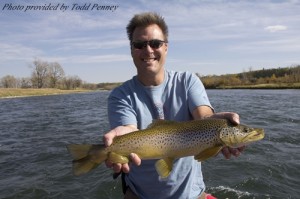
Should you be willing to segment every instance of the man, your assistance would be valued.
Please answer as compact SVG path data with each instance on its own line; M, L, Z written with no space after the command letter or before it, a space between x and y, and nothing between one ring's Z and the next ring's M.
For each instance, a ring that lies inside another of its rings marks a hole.
M163 18L155 13L142 13L134 16L129 23L127 27L127 31L130 42L131 52L132 58L137 70L137 75L119 87L113 90L108 99L108 114L111 127L111 131L104 135L104 142L108 146L113 142L113 138L140 129L145 129L153 120L158 119L181 121L211 117L230 119L233 123L239 123L239 116L234 113L214 113L213 109L209 101L203 85L197 76L188 72L176 72L166 70L164 66L168 50L168 28ZM155 170L155 160L142 160L133 152L130 157L133 164L113 164L107 161L107 166L113 168L114 172L121 172L125 173L125 181L127 188L125 198L158 199L175 198L206 198L205 189L201 169L201 164L192 157L181 158L175 161L171 174L165 179L160 178ZM232 154L238 156L242 148L238 149L223 148L223 153L227 159Z

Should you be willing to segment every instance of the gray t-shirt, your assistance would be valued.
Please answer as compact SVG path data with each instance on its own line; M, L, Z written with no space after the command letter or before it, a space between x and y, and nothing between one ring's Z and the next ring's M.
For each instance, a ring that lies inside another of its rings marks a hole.
M111 128L114 128L118 126L131 124L135 125L140 129L144 129L156 119L161 119L177 121L184 121L193 120L192 111L199 106L211 106L204 87L199 78L195 75L189 72L175 72L166 70L164 81L161 85L152 87L146 87L141 84L136 76L115 89L111 93L108 99L108 115ZM154 163L158 160L143 160L140 166L131 165L130 173L126 175L125 179L128 186L142 199L190 198L196 198L202 194L205 189L201 169L201 163L195 160L193 156L175 159L172 171L167 178L160 178L155 169Z

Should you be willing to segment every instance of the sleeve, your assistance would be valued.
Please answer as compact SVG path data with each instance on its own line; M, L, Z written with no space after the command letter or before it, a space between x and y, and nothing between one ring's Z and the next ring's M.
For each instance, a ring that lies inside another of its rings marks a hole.
M132 103L129 96L124 94L124 92L120 92L120 88L116 88L116 89L112 91L112 92L108 98L108 117L110 125L111 130L112 129L118 126L133 124L133 125L137 125L136 113L133 108Z
M205 89L204 86L199 77L198 78L195 74L189 73L188 72L186 81L187 81L186 85L187 87L187 91L188 103L190 111L191 113L196 107L201 106L208 106L212 108L212 110L214 110L209 100Z

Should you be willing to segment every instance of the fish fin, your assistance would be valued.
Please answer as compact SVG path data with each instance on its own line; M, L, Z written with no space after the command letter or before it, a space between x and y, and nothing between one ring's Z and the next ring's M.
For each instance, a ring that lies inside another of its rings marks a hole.
M67 148L70 153L73 157L74 158L73 163L73 171L74 175L78 176L87 173L91 170L95 168L100 164L107 159L107 153L105 150L105 146L103 145L87 145L73 144L69 144L71 145L67 145Z
M199 161L203 161L218 154L219 152L222 148L222 146L214 146L216 147L209 148L196 155L194 158Z
M152 128L159 126L171 125L179 122L167 120L157 119L158 120L153 120L151 124L149 125L148 125L147 129Z
M129 162L129 161L128 157L124 156L121 155L113 152L110 152L108 156L109 161L111 161L113 163L119 163L124 164Z
M173 163L174 159L172 158L166 158L158 160L155 164L156 170L160 177L164 178L168 177L172 169L173 165Z
M81 145L77 144L71 144L67 145L67 148L69 152L72 156L75 159L73 160L78 160L83 158L87 156L89 151L92 147L92 145L84 144Z

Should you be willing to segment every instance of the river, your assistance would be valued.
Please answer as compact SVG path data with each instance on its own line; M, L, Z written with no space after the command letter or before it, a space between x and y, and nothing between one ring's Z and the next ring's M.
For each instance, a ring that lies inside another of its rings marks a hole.
M5 99L0 99L0 198L11 199L34 199L53 198L58 199L62 198L101 199L111 198L115 199L122 198L120 179L113 180L111 171L102 165L91 173L80 177L73 176L71 172L71 158L65 147L68 143L100 143L102 134L109 130L106 108L106 102L109 92L100 92ZM242 123L264 128L266 135L263 140L249 145L240 157L226 160L220 155L203 162L203 173L208 192L221 199L225 198L256 199L299 198L300 188L300 90L208 90L208 95L216 111L232 111L240 114Z

